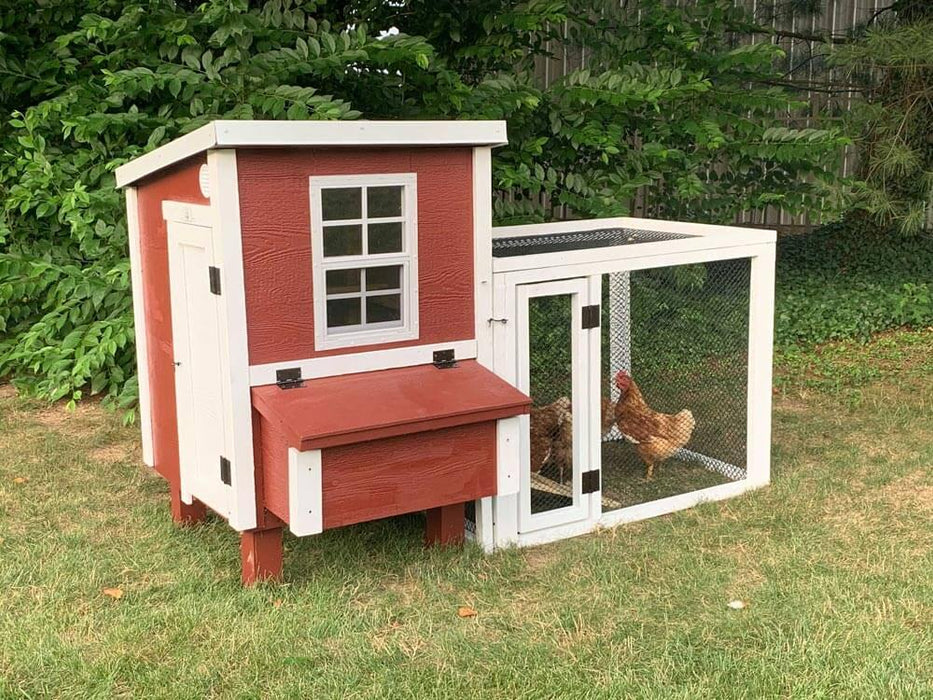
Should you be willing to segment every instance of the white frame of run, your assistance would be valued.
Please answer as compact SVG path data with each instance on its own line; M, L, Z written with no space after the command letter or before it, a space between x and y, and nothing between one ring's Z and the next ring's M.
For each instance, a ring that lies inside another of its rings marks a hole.
M493 238L548 235L611 228L623 228L685 234L691 238L509 257L493 258L493 315L489 320L493 333L493 371L517 386L522 384L519 350L522 333L519 322L522 302L527 306L528 285L576 279L588 285L590 304L601 303L602 274L721 260L750 259L750 278L747 404L747 475L745 479L602 513L601 492L590 494L590 515L582 519L549 522L547 527L524 528L521 513L523 492L492 498L492 518L477 518L475 540L488 549L512 545L526 546L555 541L607 527L682 510L704 502L725 499L770 483L772 341L773 334L775 249L776 232L766 230L620 217L616 218L493 228ZM599 396L600 342L589 342L587 352L578 371L589 385L590 396ZM589 424L587 444L591 465L601 465L601 437L599 433L599 402L591 399L585 422ZM530 460L526 434L522 439L519 468L524 488ZM499 465L499 469L514 469L514 465Z

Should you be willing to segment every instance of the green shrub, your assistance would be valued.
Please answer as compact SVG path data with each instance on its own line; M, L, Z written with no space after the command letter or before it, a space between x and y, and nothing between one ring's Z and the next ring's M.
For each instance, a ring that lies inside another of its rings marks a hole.
M933 236L895 237L886 234L864 218L854 217L848 221L825 226L815 232L780 239L778 246L775 334L778 347L849 339L865 340L874 333L902 326L921 327L933 325Z
M325 2L321 0L208 0L198 3L163 0L62 0L58 2L9 3L0 17L0 330L0 376L11 376L20 388L52 399L101 392L127 407L136 399L124 210L111 173L118 165L214 119L492 118L508 120L510 141L494 158L495 214L500 222L541 220L555 215L554 205L565 205L582 217L627 213L635 193L645 187L653 216L727 222L737 210L773 205L798 212L815 206L847 139L834 130L786 129L783 116L801 104L780 87L774 60L781 50L772 44L736 45L732 37L748 28L749 16L729 0L700 0L682 8L646 1L637 14L607 0L580 3L563 0L432 0ZM575 71L543 90L535 79L534 60L563 31L588 52L590 69Z

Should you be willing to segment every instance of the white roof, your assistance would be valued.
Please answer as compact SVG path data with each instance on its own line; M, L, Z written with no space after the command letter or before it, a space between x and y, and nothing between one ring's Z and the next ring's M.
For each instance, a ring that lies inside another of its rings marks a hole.
M210 123L121 166L116 171L117 186L122 187L198 153L217 148L311 146L499 146L507 143L506 121L272 121L250 121L218 120Z

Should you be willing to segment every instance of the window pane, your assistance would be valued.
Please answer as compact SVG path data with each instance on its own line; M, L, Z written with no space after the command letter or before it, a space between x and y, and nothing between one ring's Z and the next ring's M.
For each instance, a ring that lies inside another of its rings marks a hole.
M352 298L348 299L327 300L327 324L328 328L335 328L339 327L357 325L361 323L361 302L360 298Z
M398 294L383 295L367 297L366 302L367 323L378 323L396 321L401 321L401 296Z
M384 186L380 187L367 187L367 209L369 218L380 217L401 216L402 204L402 186Z
M328 271L326 275L326 290L327 294L342 294L356 292L360 292L360 281L361 273L360 269L348 269L344 270L336 270Z
M361 188L328 188L321 190L322 208L322 217L324 221L344 219L358 219L362 217L361 198Z
M368 228L369 250L369 254L386 253L397 253L402 251L402 222L395 222L393 223L369 223Z
M366 291L387 290L400 289L400 278L401 266L385 266L385 267L366 268Z
M347 255L362 255L362 226L358 225L332 226L324 227L323 240L324 257Z

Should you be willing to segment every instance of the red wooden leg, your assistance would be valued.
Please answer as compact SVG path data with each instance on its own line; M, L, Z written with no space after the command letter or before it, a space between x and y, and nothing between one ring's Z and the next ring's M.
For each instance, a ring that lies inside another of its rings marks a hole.
M170 483L171 511L173 520L176 524L183 525L190 525L202 522L206 519L206 508L204 504L194 499L192 504L187 504L183 502L181 498L180 487L176 484Z
M464 530L465 504L460 503L427 510L426 515L425 546L442 545L458 545L463 543L465 534Z
M269 529L245 531L241 533L241 560L242 582L246 587L265 579L281 580L282 575L283 550L282 545L282 527Z

